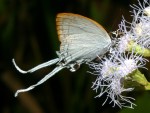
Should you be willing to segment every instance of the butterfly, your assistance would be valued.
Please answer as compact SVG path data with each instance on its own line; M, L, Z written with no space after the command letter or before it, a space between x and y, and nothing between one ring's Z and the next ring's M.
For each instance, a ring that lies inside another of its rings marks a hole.
M58 72L64 68L68 68L71 72L75 72L80 66L81 64L90 62L98 56L104 55L109 49L111 44L111 39L106 31L101 25L94 21L86 17L82 16L78 14L68 13L59 13L56 18L57 34L58 32L59 41L61 42L59 51L55 51L58 56L58 58L53 59L47 62L41 64L27 71L25 71L19 68L16 63L14 59L12 59L12 61L14 65L19 72L24 74L27 73L31 73L37 70L51 65L56 64L56 68L54 68L54 70L48 74L38 82L35 84L25 89L21 89L19 90L15 93L15 97L21 92L25 92L31 90L37 86L43 83Z

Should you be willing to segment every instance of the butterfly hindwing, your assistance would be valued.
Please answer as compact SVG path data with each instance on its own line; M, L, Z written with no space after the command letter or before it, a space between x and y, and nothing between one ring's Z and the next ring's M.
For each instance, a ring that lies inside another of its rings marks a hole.
M96 55L105 53L105 51L103 49L109 45L110 45L111 41L109 36L103 27L94 21L90 19L83 16L77 14L67 13L60 13L59 15L58 13L56 20L57 28L59 39L61 43L60 48L60 52L65 59L67 59L68 62L72 60L76 60L84 58L88 59L93 59L97 56Z

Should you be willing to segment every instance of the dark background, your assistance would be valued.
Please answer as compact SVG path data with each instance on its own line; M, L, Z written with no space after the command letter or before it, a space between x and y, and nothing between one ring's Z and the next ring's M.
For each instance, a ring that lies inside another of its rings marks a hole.
M91 89L92 83L96 77L87 73L89 69L86 65L82 65L78 71L73 73L66 69L63 70L47 81L43 84L37 87L33 90L26 93L22 93L15 99L14 94L17 89L24 88L36 83L38 81L53 69L55 66L48 67L35 72L31 74L24 75L19 73L15 68L12 63L12 58L15 58L16 62L22 69L26 70L31 68L41 63L45 62L49 60L57 57L55 51L58 51L60 43L57 36L55 21L56 15L61 12L68 12L80 14L84 16L88 17L96 21L106 28L108 32L110 32L118 29L118 25L122 18L122 14L126 20L131 21L132 19L129 12L133 9L128 5L137 4L137 0L0 0L0 71L0 113L150 113L150 93L147 91L134 92L130 94L137 100L133 101L138 105L134 110L124 108L122 110L117 107L113 108L108 103L103 106L101 105L106 97L98 98L94 98L97 94ZM143 72L148 76L149 71L143 69ZM147 66L149 67L149 63Z

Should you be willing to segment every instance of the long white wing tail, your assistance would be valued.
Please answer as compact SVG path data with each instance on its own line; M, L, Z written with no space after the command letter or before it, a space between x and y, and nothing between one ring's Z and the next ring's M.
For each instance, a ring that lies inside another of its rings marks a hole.
M26 92L33 89L37 86L43 83L51 77L64 68L65 67L59 66L57 66L53 71L48 74L42 79L37 83L33 85L32 85L29 87L25 89L16 90L18 91L15 93L15 97L19 96L18 95L18 93L25 92Z
M24 74L29 73L31 73L35 71L44 67L46 67L54 64L58 62L59 60L59 58L57 58L52 60L51 60L47 62L41 64L29 70L25 71L19 68L16 63L14 59L12 59L12 61L15 67L19 72Z

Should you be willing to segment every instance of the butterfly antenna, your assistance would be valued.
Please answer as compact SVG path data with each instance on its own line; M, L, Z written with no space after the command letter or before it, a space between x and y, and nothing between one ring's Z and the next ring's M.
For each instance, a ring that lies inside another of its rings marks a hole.
M52 60L51 60L47 62L41 64L29 70L25 71L19 68L16 63L14 59L12 59L12 61L15 67L19 72L24 74L29 73L31 73L35 71L44 67L46 67L52 65L56 63L61 59L57 58Z
M16 91L15 96L16 98L18 95L18 93L25 92L29 91L33 89L37 86L43 83L54 75L58 72L64 68L65 67L59 66L57 66L53 71L48 74L42 79L37 83L33 85L32 85L29 87L25 89L21 89Z

